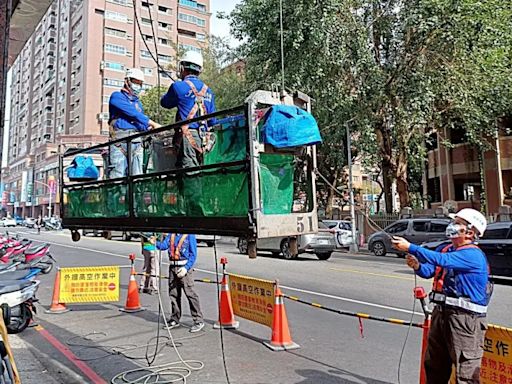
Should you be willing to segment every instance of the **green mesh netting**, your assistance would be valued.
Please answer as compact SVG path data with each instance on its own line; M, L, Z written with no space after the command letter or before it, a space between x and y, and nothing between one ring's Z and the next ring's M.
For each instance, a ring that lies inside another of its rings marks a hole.
M262 153L260 156L260 186L262 197L264 214L287 214L292 212L293 202L293 192L294 186L293 182L294 170L294 156L290 154L270 154Z
M92 218L115 217L124 217L128 216L128 209L127 186L118 184L116 185L108 185L89 187L82 189L72 189L67 192L64 206L67 217L78 218L83 217Z

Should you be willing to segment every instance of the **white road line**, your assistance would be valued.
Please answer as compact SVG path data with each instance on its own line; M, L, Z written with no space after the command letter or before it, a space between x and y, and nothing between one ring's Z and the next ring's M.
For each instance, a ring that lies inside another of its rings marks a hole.
M400 308L378 304L354 299L338 296L293 287L281 285L281 288L288 290L331 299L348 302L356 304L394 311L403 313L412 314L412 311ZM101 254L128 259L128 256L89 248L69 245L48 241L42 241L38 239L31 238L31 240L56 245L62 247L84 250ZM215 272L203 269L193 268L196 270L208 274L215 275ZM423 317L423 313L415 312L415 315ZM143 261L142 257L135 260ZM165 265L169 265L167 262L161 262ZM22 234L26 232L18 232Z

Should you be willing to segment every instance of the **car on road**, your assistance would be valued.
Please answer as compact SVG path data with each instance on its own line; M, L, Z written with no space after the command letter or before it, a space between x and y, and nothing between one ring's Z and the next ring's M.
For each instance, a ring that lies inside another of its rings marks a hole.
M512 277L512 224L511 220L506 222L498 222L489 224L483 236L477 242L478 245L486 255L491 269L491 275L499 277ZM425 242L422 246L432 250L434 250L443 245L448 245L450 242L447 240L443 241Z
M23 223L22 225L28 228L34 228L36 224L36 219L30 217L23 219Z
M1 219L0 220L0 226L7 227L15 227L16 225L16 220L13 218L9 217L5 217Z
M135 232L121 231L102 231L102 234L105 239L110 240L115 237L121 237L123 241L129 241L133 238L138 238L140 237L140 233Z
M323 223L319 221L319 230L317 233L301 235L297 236L297 241L298 253L310 253L315 254L321 260L325 260L329 259L336 248L336 241L333 232ZM272 237L257 240L257 251L269 251L275 256L282 254L285 259L292 259L298 256L292 254L290 251L289 237ZM247 254L247 240L244 238L238 238L237 245L238 249L241 254Z
M89 235L90 234L93 236L103 236L103 232L105 231L94 229L82 229L82 235L85 236Z
M398 220L386 227L383 231L379 231L371 235L368 240L368 249L377 256L384 256L388 253L394 253L401 256L402 254L394 249L391 244L391 236L398 236L403 237L412 243L417 244L434 241L441 241L446 239L445 231L447 226L450 222L450 219L438 218L410 218Z
M221 237L216 235L196 235L196 239L198 244L200 243L204 243L209 247L213 247L215 243L215 241L217 241L221 239Z
M325 225L334 232L336 243L337 248L349 248L350 244L353 242L352 237L352 222L345 220L321 220ZM358 238L358 232L356 229L356 242Z
M21 225L19 226L23 225L23 218L21 216L17 215L14 218L16 222L16 225Z

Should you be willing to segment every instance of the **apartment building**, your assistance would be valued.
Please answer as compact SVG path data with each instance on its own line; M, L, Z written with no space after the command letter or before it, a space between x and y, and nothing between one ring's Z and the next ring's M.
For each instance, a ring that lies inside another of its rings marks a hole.
M122 87L126 69L139 66L146 75L146 89L156 85L159 70L152 56L158 55L160 66L166 68L176 65L176 49L201 50L205 45L210 29L210 0L154 0L150 1L130 0L55 0L43 17L11 68L12 74L11 90L8 165L2 172L4 191L2 198L2 210L22 216L48 215L51 202L53 214L59 210L58 153L70 148L83 148L108 140L108 102L111 94ZM171 84L165 73L160 70L160 80L163 87Z
M429 146L427 168L425 174L424 193L431 208L436 208L443 205L455 210L467 207L481 209L481 202L485 201L486 210L489 215L498 213L501 205L512 206L512 135L512 119L502 119L499 123L499 136L487 139L489 150L479 153L478 149L466 141L462 131L445 129L436 133L436 140ZM438 144L447 138L453 145L449 147Z

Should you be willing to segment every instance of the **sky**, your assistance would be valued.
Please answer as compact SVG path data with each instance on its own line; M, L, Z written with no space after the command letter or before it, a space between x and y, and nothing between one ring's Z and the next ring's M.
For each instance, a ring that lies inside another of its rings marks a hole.
M235 5L239 4L242 0L211 0L210 2L212 15L211 22L211 34L216 36L223 37L229 37L230 33L228 21L224 20L219 20L216 16L217 12L221 11L228 13L234 9ZM232 39L230 42L236 44Z

